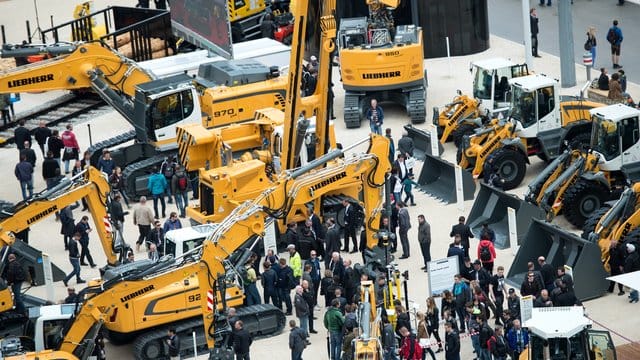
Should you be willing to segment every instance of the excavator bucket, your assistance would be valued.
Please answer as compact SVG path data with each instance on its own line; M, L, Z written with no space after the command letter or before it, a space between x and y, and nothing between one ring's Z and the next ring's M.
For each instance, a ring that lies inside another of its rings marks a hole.
M453 203L457 201L457 195L455 183L455 165L438 157L427 154L418 181L418 189L448 204ZM472 200L474 197L476 186L475 182L470 172L462 170L462 180L464 200Z
M518 237L518 242L520 245L531 223L532 219L545 219L545 212L538 207L526 202L515 196L481 182L480 190L476 196L473 205L467 218L467 225L477 234L481 233L482 226L485 222L495 233L496 237L495 242L495 246L501 249L508 248L510 245L509 237L508 214L508 208L514 208L516 215L516 226Z
M539 256L545 256L547 262L556 267L566 265L572 267L575 296L582 301L602 296L608 287L607 274L601 261L601 254L598 245L566 231L559 227L534 218L522 243L508 273L506 282L519 289L524 279L527 268L527 263L531 261L535 263Z
M425 154L439 156L443 153L444 149L440 143L437 138L432 140L430 133L424 130L415 127L409 124L404 126L404 128L407 132L409 137L413 140L414 146L414 157L419 160L425 160ZM432 154L432 141L438 142L438 154Z

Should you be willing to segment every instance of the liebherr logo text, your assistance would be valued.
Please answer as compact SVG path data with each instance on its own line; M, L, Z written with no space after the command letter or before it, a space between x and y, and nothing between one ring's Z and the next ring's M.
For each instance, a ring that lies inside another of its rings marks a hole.
M8 88L13 88L39 83L51 81L55 80L54 79L54 75L52 74L45 74L47 75L43 75L32 77L26 78L13 80L8 82Z
M36 222L37 221L58 210L58 209L57 205L54 205L28 219L27 222L29 225Z
M382 79L387 78L400 77L401 76L400 71L392 71L392 72L372 73L366 73L362 74L363 79Z
M142 295L149 291L154 290L154 285L150 285L148 286L143 288L127 295L121 298L121 302L125 303L126 302L133 299L134 298Z
M342 172L342 173L337 174L322 181L317 184L310 187L311 190L314 191L328 185L346 177L347 173L346 172Z

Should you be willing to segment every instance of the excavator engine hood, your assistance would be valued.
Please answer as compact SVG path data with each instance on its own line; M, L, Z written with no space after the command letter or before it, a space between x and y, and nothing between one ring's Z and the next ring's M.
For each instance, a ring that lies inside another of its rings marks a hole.
M438 157L427 154L426 155L418 181L418 189L448 204L453 203L457 201L455 174L455 165ZM471 173L463 170L462 172L462 183L464 200L472 200L474 197L476 185Z
M601 261L600 249L597 244L590 242L559 227L534 218L510 268L506 282L519 289L525 277L528 262L532 261L536 263L538 256L544 256L548 262L555 268L566 265L572 267L575 296L582 301L602 296L608 287L607 274Z
M524 201L517 197L494 187L481 183L480 190L475 198L473 205L467 218L467 224L475 234L481 234L482 224L487 223L489 227L495 232L495 246L502 249L507 248L511 245L509 239L508 208L513 208L516 213L516 226L518 237L518 244L522 244L522 241L533 219L545 219L545 213L542 209Z
M436 139L431 140L431 134L425 130L419 129L409 124L404 126L404 130L407 131L408 136L413 140L414 146L414 152L413 156L419 160L424 160L426 155L426 154L438 156L441 156L444 150L442 144ZM432 148L432 141L438 142L438 154L433 154L431 150Z

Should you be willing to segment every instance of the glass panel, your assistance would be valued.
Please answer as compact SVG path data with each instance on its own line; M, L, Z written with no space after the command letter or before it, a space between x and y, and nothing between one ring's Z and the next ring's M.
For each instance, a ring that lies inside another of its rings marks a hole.
M603 155L606 160L610 160L620 155L619 142L620 144L616 123L612 121L601 118L597 116L593 117L595 131L594 138L592 140L593 149Z
M637 117L625 119L620 122L621 126L620 133L622 136L622 151L625 151L635 144L637 143L639 130L638 127L638 118Z
M476 76L474 80L474 84L473 93L474 97L480 99L491 99L492 86L494 82L494 77L491 71L488 70L476 71ZM496 78L494 83L498 83L499 81L496 74L494 74Z
M512 90L512 118L520 122L525 128L535 124L537 120L536 113L536 104L535 93L524 91L522 88L514 86Z

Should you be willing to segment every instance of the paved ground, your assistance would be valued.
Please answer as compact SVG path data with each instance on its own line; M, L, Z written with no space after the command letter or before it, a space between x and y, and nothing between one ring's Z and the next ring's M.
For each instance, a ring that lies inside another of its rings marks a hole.
M446 206L418 192L416 198L418 206L409 208L414 227L410 233L412 256L399 262L400 270L410 270L409 296L421 309L425 309L425 299L428 295L428 276L420 270L421 264L416 238L417 215L423 213L432 226L432 254L435 259L444 256L450 240L448 233L457 216L467 214L473 201L465 202L465 211L459 212L454 204ZM500 56L509 57L515 61L523 61L523 46L494 36L490 39L492 47L484 53L451 59L433 59L425 62L429 72L428 109L449 102L457 88L469 93L471 86L471 77L467 69L470 61ZM616 296L605 296L585 303L590 315L600 323L634 341L640 341L640 334L635 317L628 315L637 313L637 307ZM60 225L51 217L32 227L31 238L34 245L51 253L54 262L67 271L71 270L62 248L62 240L58 234ZM117 113L109 113L94 119L91 124L95 142L121 132L130 127ZM265 354L275 359L284 359L289 357L287 342L288 331L283 334L266 340L256 341L252 347L252 358ZM368 131L367 127L350 130L345 129L340 110L343 104L342 91L336 74L334 78L336 98L336 129L338 139L346 145L366 136ZM0 23L11 22L23 29L23 19L6 14L15 14L14 7L20 4L26 14L32 14L32 3L12 0L0 3ZM392 127L395 139L399 138L402 127L408 120L398 107L383 104L386 116L385 126ZM320 333L311 337L312 344L305 352L305 359L326 359L325 332L321 326L316 326ZM537 71L559 77L559 59L543 51L548 49L542 46L543 58L534 60ZM40 16L51 13L58 19L66 18L71 10L71 4L48 1L39 2L41 9ZM17 201L19 197L18 183L9 175L4 186L0 186L0 199ZM18 154L15 149L0 148L0 168L12 170ZM132 359L130 346L108 346L109 358ZM55 94L30 95L26 94L17 111L42 101L43 97L55 96ZM506 250L499 252L496 263L509 269L514 255ZM87 127L79 124L76 128L82 149L88 146ZM104 265L105 261L96 238L92 238L91 247L98 263ZM543 163L533 158L525 184L543 167ZM137 231L128 219L124 234L130 243L135 239ZM472 359L470 342L466 338L463 342L462 359ZM63 283L55 283L55 300L63 298L65 291ZM83 278L99 277L98 271L83 267ZM447 144L444 157L451 161L455 156L452 146ZM44 296L44 289L40 287L28 290L30 294ZM576 74L579 85L586 80L584 71L580 70ZM97 9L106 5L106 0L95 0ZM44 182L38 176L36 186L40 189L44 188ZM522 186L512 192L521 196L526 187ZM614 342L619 345L627 341L615 335ZM564 94L576 94L576 88L562 90ZM630 83L630 90L640 94L640 88ZM570 227L560 218L555 222L564 227ZM576 2L592 6L591 2L576 0ZM320 320L324 311L317 311L316 315ZM495 8L497 1L491 1L491 8ZM76 219L83 214L76 212ZM473 249L478 243L472 242Z
M620 62L623 66L629 81L640 82L640 55L639 48L634 35L640 33L640 24L637 20L640 16L640 5L627 1L624 6L616 6L617 0L575 0L572 11L575 62L581 62L584 51L583 45L586 40L586 31L589 26L595 26L597 30L597 47L596 62L594 68L607 67L611 74L612 68L609 44L606 40L606 34L614 19L618 19L625 38L623 42ZM492 34L520 43L523 41L523 31L521 11L521 1L505 0L489 0L489 9L490 30ZM563 0L554 0L551 7L538 5L539 0L529 0L531 7L538 7L538 12L540 32L538 36L540 50L559 56L558 15L558 2Z

